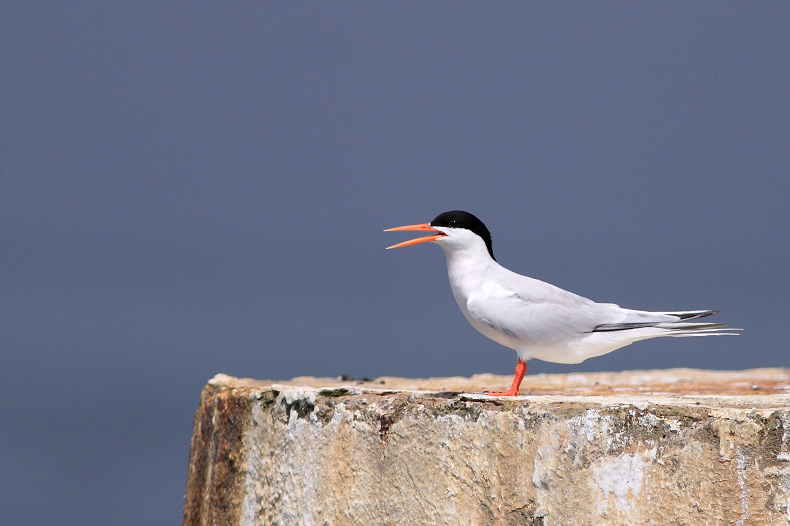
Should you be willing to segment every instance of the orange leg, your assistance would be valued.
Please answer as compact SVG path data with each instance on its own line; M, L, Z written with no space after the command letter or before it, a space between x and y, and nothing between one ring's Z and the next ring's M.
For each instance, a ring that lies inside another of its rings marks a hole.
M527 366L526 362L518 358L513 382L510 388L507 392L489 392L489 396L515 396L519 395L519 387L527 371Z

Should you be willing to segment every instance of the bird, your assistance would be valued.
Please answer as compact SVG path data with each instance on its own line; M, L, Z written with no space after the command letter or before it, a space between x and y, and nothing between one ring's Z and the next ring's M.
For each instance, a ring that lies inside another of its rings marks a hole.
M677 337L715 335L735 335L738 329L725 329L725 324L690 321L720 313L715 310L698 310L655 312L622 308L614 303L599 303L542 281L513 272L500 265L494 257L491 234L483 222L471 213L457 210L442 213L428 223L389 228L384 231L420 231L430 235L391 245L390 249L430 242L438 244L445 253L450 286L455 300L467 321L478 331L495 342L515 350L518 356L512 386L506 392L489 392L490 396L517 396L530 359L567 364L579 363L589 358L600 356L640 340L664 336Z

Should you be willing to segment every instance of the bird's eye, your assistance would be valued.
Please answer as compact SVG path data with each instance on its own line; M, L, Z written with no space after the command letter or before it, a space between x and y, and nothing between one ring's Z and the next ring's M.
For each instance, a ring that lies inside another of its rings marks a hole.
M457 225L457 221L453 219L454 220L450 220L449 225L451 227L455 227Z

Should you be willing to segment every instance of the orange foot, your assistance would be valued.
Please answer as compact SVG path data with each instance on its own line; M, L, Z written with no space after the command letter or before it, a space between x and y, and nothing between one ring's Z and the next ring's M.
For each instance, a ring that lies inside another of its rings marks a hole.
M506 392L487 392L486 394L490 396L518 396L520 391L512 389L510 389Z
M519 387L527 371L527 366L526 362L518 358L513 382L509 390L505 392L489 392L488 395L493 396L515 396L519 395Z

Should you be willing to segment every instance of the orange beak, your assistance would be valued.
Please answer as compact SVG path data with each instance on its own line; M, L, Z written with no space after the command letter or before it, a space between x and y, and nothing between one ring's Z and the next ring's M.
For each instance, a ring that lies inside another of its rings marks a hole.
M430 241L434 241L439 238L446 236L447 235L431 227L427 222L423 224L409 225L384 230L387 231L418 231L431 232L435 234L428 236L414 239L387 247L389 249L413 245Z

